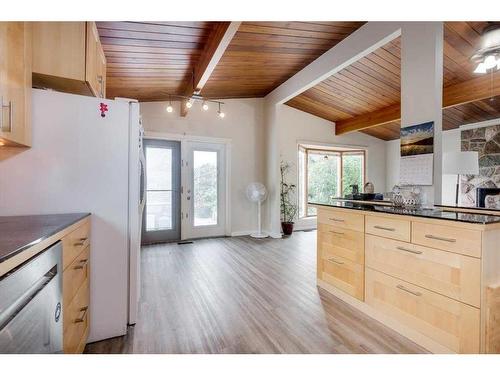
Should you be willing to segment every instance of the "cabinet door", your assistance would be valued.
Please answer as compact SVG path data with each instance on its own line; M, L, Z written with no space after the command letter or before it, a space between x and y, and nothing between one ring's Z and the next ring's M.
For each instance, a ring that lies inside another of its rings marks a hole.
M98 51L97 56L97 68L98 66L97 73L98 73L97 77L99 85L99 94L98 96L102 98L106 98L106 59L102 46L99 41L97 50Z
M403 324L419 332L446 347L458 353L478 353L480 337L480 310L471 306L446 297L371 269L366 268L366 303L381 312L397 320Z
M86 53L86 71L85 75L86 77L86 81L90 88L94 96L99 97L101 84L99 79L100 71L98 63L99 61L99 46L100 42L96 25L94 22L87 22L87 30Z
M79 81L83 82L85 79L85 22L33 22L33 73ZM46 82L41 82L39 86L44 86L51 87L52 85Z
M32 59L31 38L31 24L26 22L0 22L0 99L1 105L0 128L0 141L3 145L22 146L31 146L31 63Z

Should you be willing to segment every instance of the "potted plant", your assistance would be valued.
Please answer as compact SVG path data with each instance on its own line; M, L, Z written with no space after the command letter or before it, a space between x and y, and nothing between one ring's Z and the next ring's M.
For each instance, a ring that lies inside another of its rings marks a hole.
M295 184L290 184L285 181L286 177L290 170L291 166L288 162L281 161L280 166L281 181L280 182L280 201L281 223L282 230L284 235L288 236L292 234L294 225L294 221L297 211L297 205L294 200L295 194L294 194L296 186Z

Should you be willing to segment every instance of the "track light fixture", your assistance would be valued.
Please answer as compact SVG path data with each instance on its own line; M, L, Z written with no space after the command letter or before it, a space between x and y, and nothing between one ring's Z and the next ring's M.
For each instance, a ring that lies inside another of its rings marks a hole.
M188 109L193 107L194 104L197 100L202 102L201 108L205 111L209 111L209 102L215 103L218 105L218 109L217 114L220 118L224 118L225 114L222 110L222 105L225 103L215 100L205 98L195 93L194 95L190 96L172 95L168 95L169 104L167 105L166 110L169 113L173 113L172 98L175 100L185 101L185 105Z

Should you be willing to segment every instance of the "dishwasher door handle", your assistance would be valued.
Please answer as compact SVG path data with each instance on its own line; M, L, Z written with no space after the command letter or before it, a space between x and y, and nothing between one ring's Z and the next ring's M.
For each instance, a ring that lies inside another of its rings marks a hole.
M0 331L9 324L24 307L28 305L30 301L34 299L36 295L40 293L44 288L57 274L57 265L50 269L50 270L34 283L21 295L9 306L1 312L0 317Z

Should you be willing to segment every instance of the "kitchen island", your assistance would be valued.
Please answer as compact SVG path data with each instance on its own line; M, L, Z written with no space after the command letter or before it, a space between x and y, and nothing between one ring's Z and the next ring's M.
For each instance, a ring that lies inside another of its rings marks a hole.
M409 338L432 352L441 353L500 353L500 216L448 211L439 208L425 209L403 209L385 205L331 201L324 203L310 202L317 210L318 231L317 238L317 285Z

